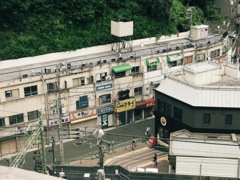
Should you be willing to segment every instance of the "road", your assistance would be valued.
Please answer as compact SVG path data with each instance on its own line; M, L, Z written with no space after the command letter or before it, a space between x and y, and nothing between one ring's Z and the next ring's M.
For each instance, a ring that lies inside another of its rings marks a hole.
M166 162L167 158L167 154L166 152L162 152L153 148L145 147L143 147L138 150L134 151L112 158L106 160L105 165L105 166L118 165L119 165L131 171L136 171L136 169L140 167L142 168L149 167L154 168L158 168L158 166L153 165L153 155L156 154L157 154L158 163L159 162L165 160Z
M115 127L108 130L104 130L105 134L102 140L114 142L113 144L113 148L118 148L123 146L130 145L132 138L134 137L139 140L146 138L145 133L144 135L147 125L149 125L153 131L154 128L154 118L145 120L122 126L115 128ZM75 140L64 142L64 163L69 164L70 162L88 158L89 157L95 157L98 151L98 147L96 145L96 138L90 138L85 141L85 139ZM33 152L27 152L25 158L25 164L21 167L24 169L33 170L34 164L33 156L34 156ZM53 152L51 151L52 147L46 147L46 161L49 165L53 164ZM60 158L59 155L59 144L56 144L55 149L55 155L56 163L59 163ZM3 158L0 162L1 165L7 165L7 160Z

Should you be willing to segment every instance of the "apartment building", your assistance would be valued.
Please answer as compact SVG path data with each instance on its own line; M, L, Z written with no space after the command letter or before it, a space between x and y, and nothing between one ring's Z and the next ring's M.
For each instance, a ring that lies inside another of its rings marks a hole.
M214 7L220 15L225 17L234 18L238 15L238 4L239 0L215 0L215 5Z
M152 90L157 87L167 74L182 68L185 64L202 61L211 60L223 61L227 59L231 60L231 43L228 39L228 37L224 38L218 34L208 34L208 26L204 25L193 26L191 32L185 32L169 36L162 36L160 39L152 38L143 39L132 41L132 49L118 53L113 52L111 44L100 46L86 48L74 51L56 53L5 61L0 61L0 124L1 138L0 151L2 156L9 153L9 141L12 141L11 153L17 151L23 146L18 141L17 134L23 133L26 128L30 124L34 125L37 121L40 112L44 114L43 122L47 130L60 125L80 125L84 122L90 121L105 128L122 125L152 116L155 104L155 92Z

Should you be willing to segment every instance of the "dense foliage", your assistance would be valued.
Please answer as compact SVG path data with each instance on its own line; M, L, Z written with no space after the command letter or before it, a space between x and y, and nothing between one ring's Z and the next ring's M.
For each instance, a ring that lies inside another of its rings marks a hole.
M110 29L110 20L127 19L134 21L134 34L132 39L136 39L163 35L175 33L179 31L185 31L189 29L189 20L186 16L186 11L189 6L195 6L193 13L193 24L201 24L206 16L212 14L213 0L122 0L70 0L66 1L58 0L5 0L0 2L0 60L26 57L55 52L71 50L75 50L80 48L110 43L115 39L111 36Z

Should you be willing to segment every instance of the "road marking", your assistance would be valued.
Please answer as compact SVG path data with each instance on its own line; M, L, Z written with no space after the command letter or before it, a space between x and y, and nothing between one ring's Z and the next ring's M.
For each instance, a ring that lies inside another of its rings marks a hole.
M133 167L133 166L128 168L128 170L133 171L131 172L137 171L135 170L139 167L143 167L142 168L153 164L153 162L151 161L143 164L141 164L138 166ZM164 155L159 158L158 158L157 162L163 161L164 160L168 160L168 154L166 154Z
M112 160L114 163L115 159L119 159L123 157L130 156L128 155L133 155L135 153L145 151L149 149L148 147L145 147L143 148L129 152L115 157L114 158L110 158L106 160L104 164L109 165L113 164L112 163Z

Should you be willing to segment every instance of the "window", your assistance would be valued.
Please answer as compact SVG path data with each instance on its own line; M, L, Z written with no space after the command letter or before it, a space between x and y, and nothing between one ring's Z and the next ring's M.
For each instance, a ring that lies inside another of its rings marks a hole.
M164 102L159 99L158 100L158 110L162 113L164 113Z
M56 84L54 83L47 83L47 91L50 92L57 90L56 89Z
M28 112L28 121L34 120L38 119L39 115L39 113L37 109L36 111L34 111Z
M168 66L170 67L174 67L177 66L177 61L171 61L173 62L168 62Z
M136 87L138 88L134 88L134 96L142 95L142 87Z
M171 104L164 102L164 113L169 116L171 115Z
M174 118L180 121L182 121L182 110L176 107L174 107Z
M80 106L79 101L76 101L76 110L80 109Z
M230 114L226 114L225 124L228 125L232 125L232 115Z
M128 89L126 90L122 90L118 92L118 100L122 100L129 99L130 96L129 95L130 90Z
M213 58L220 56L220 49L215 50L210 52L210 57Z
M11 125L23 122L24 121L24 117L23 114L19 114L19 115L10 116L9 119L9 121L10 125Z
M106 80L107 73L105 72L103 73L97 74L96 77L96 82L101 82Z
M34 86L26 87L25 86L24 91L25 97L29 96L36 95L38 94L37 85Z
M5 91L5 95L6 99L10 99L19 98L19 89L13 89L15 90L11 90Z
M73 81L73 87L81 86L85 85L85 78L83 77L79 77L81 78L74 78Z
M47 83L47 90L48 92L52 92L56 90L57 88L57 87L56 83Z
M92 84L93 82L93 76L91 76L88 78L87 79L88 84Z
M101 105L102 104L111 102L111 94L107 94L105 95L99 96L99 104Z
M4 127L5 126L5 122L4 118L0 118L0 127Z
M204 115L204 122L203 123L207 125L211 124L210 123L210 115L211 114L207 113L205 114Z
M169 116L171 115L171 104L165 102L159 99L158 100L158 110L162 113L163 113Z
M115 78L118 78L125 77L125 71L123 72L115 73Z
M157 70L157 65L153 65L151 66L147 66L147 72L149 72Z
M139 66L134 66L136 67L133 67L131 71L132 75L140 73L139 68Z

